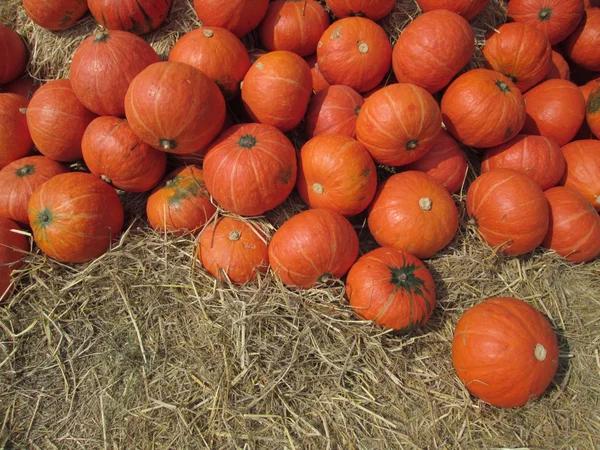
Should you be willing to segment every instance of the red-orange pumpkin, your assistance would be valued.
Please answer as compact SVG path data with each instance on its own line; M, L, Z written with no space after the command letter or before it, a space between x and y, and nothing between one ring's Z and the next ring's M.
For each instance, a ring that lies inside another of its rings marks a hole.
M251 65L248 53L242 42L231 32L223 28L213 27L215 28L199 28L183 35L173 47L169 55L169 61L177 61L192 65L210 77L220 88L226 100L239 95L240 85Z
M526 115L525 102L521 93L509 78L500 73L486 69L475 69L465 73L452 82L444 94L441 104L442 118L447 130L459 141L466 145L479 148L485 148L499 145L511 139L520 132L524 124Z
M440 110L436 101L425 89L408 83L388 85L367 99L361 109L357 120L356 129L357 139L367 148L376 162L383 164L398 166L405 165L417 160L430 150L441 130L441 117Z
M488 299L467 310L459 321L455 329L452 345L452 361L458 376L470 392L485 402L500 407L509 408L522 406L541 395L549 385L557 370L559 363L559 352L556 335L547 319L537 310L521 300L506 297Z
M546 35L540 30L531 25L518 22L502 24L497 30L490 31L487 35L487 40L482 52L486 60L486 67L501 73L511 79L520 90L524 92L537 84L545 78L550 70L552 63L552 50Z
M273 126L283 131L288 131L296 127L302 120L306 112L312 91L312 74L306 61L296 54L288 51L274 51L261 56L251 67L244 79L242 89L242 99L246 110L254 121Z
M339 278L345 275L358 257L358 237L353 227L345 217L334 211L323 209L311 209L295 215L285 222L276 232L272 238L269 247L269 260L273 271L282 281L287 286L304 289Z
M0 84L6 84L18 78L24 71L27 63L27 58L26 49L22 39L16 32L4 25L0 23Z
M587 104L587 102L590 94L598 88L600 88L600 78L599 78L591 80L584 85L582 86L578 86Z
M21 110L27 107L28 101L25 97L15 94L0 94L0 169L6 166L12 162L25 156L31 151L33 144L28 127L26 116Z
M311 72L313 82L312 84L314 92L318 93L319 92L330 86L330 85L320 72L317 60L316 54L306 57L305 59L309 65Z
M588 126L590 130L596 137L600 139L600 85L595 90L591 92L587 100L586 111L586 119Z
M294 146L284 134L273 126L261 124L240 124L232 127L221 135L213 144L206 155L203 164L207 189L219 205L231 212L246 216L256 216L274 208L283 202L290 194L296 182L297 172L296 154Z
M194 8L200 20L204 26L213 27L221 27L229 30L234 33L237 37L241 37L253 30L258 26L265 16L269 5L269 0L193 0Z
M54 31L60 31L65 30L73 26L88 10L88 5L86 0L61 0L57 1L39 0L23 0L23 6L26 13L33 22L43 28Z
M138 35L147 33L159 27L167 17L172 0L88 0L90 11L96 20L104 27L110 30L117 30L126 31Z
M396 4L396 0L326 0L327 5L333 14L340 19L354 16L365 17L375 21L382 19L390 13Z
M361 95L348 86L340 85L333 85L319 92L310 100L305 119L305 125L306 135L310 138L321 135L330 134L339 134L354 137L356 136L356 124L359 113L364 101Z
M428 258L441 250L451 242L458 230L458 212L453 200L446 188L425 173L417 171L407 171L392 176L380 185L373 202L369 209L368 227L376 241L382 246L392 247L412 254L420 258Z
M470 224L476 227L483 240L500 253L513 256L529 253L541 244L548 230L549 218L549 210L548 203L540 187L533 179L514 169L499 168L483 174L472 183L467 193L466 205Z
M346 289L350 305L355 312L363 319L372 321L377 325L402 332L409 332L424 325L430 317L434 309L436 301L435 285L431 274L423 262L410 253L390 248L383 247L374 250L360 257L347 274Z
M258 227L247 222L228 217L222 217L215 222L211 222L201 233L198 251L198 256L204 268L214 277L220 280L229 280L236 284L244 284L257 279L257 273L266 273L269 267L268 258L268 241L266 236Z
M422 14L410 23L402 33L394 47L392 60L394 73L400 83L412 83L422 87L432 94L439 91L449 83L452 79L469 61L475 49L475 41L472 29L468 22L458 14L445 10L436 10Z
M159 62L149 66L136 76L130 85L125 98L125 110L127 119L133 131L147 144L160 150L179 154L192 153L206 147L218 134L225 120L225 101L216 83L201 71L190 65L179 62Z
M23 235L11 230L20 230L19 226L10 219L0 218L0 301L5 300L7 296L12 290L12 271L20 269L23 265L22 259L29 248L29 243L27 238Z
M568 64L562 55L556 51L552 50L552 63L549 71L544 80L553 79L557 79L570 80L570 68Z
M33 95L39 87L38 82L34 79L28 75L23 76L25 77L15 79L15 80L0 87L0 92L5 93L10 93L20 95L27 98L29 101Z
M485 8L489 1L490 0L417 0L417 3L422 11L427 12L429 11L443 9L451 11L460 15L467 20L471 20Z
M122 229L124 220L124 212L118 196L113 188L91 174L80 172L71 172L57 175L45 182L33 192L28 205L29 222L32 228L35 241L39 248L50 257L59 261L69 263L83 263L99 257L107 251L112 243L119 235Z
M369 19L358 17L349 17L334 22L323 34L317 46L317 59L320 71L329 84L342 84L351 87L360 93L371 90L381 82L390 68L392 56L392 47L389 41L388 36L381 26Z
M600 44L600 8L591 8L585 10L583 18L575 30L564 42L563 48L567 57L576 64L587 70L596 72L600 71L600 52L597 51Z
M561 149L566 161L567 168L560 182L561 185L572 188L578 191L593 205L596 210L600 211L600 141L596 140L582 140L572 142L562 147Z

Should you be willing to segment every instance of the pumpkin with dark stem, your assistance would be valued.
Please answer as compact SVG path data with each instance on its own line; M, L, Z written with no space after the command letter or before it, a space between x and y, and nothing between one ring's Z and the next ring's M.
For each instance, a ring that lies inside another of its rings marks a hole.
M417 4L423 12L442 9L451 11L462 16L467 20L471 20L485 8L489 1L490 0L417 0Z
M587 70L596 72L600 71L600 52L598 52L598 47L600 43L600 8L590 8L585 10L584 15L577 27L567 38L563 43L563 47L565 54L569 59L582 68Z
M7 26L0 24L0 84L6 84L18 78L24 71L27 63L27 57L25 45L19 34Z
M326 3L332 13L339 19L354 16L365 17L374 21L380 20L389 14L396 4L396 0L326 0Z
M198 17L204 26L211 27L221 27L229 30L240 38L256 28L264 18L268 9L269 4L269 0L194 0L193 5Z
M89 9L96 20L101 25L107 29L112 30L120 30L129 32L137 35L144 34L156 29L163 23L167 16L172 2L172 0L88 0Z
M29 243L27 237L17 232L21 230L17 224L11 220L6 218L0 218L0 302L6 299L8 294L12 291L12 271L20 269L23 265L22 259L29 248Z
M574 189L581 193L593 206L598 211L600 211L600 141L590 139L571 142L561 148L563 154L565 158L567 167L560 184Z
M23 0L23 7L28 17L35 23L41 27L53 31L60 31L65 30L73 26L79 19L85 15L88 10L88 2L85 0L61 0L57 1L39 0Z
M4 93L0 95L0 169L6 166L12 162L29 154L33 146L33 142L30 134L24 109L28 106L28 101L25 97L15 94Z
M339 85L335 85L326 88L313 96L309 103L305 119L305 128L307 137L310 138L321 135L333 135L337 134L352 137L356 137L356 124L359 113L364 101L361 95L348 86Z
M587 100L586 111L586 119L588 126L590 130L596 137L600 139L600 85L595 90L591 92Z

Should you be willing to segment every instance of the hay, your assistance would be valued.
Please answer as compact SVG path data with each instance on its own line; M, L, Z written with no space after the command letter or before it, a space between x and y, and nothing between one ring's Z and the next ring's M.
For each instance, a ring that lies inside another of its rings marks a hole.
M438 306L427 326L407 336L396 336L357 320L345 302L343 284L302 292L289 291L269 274L251 286L237 289L209 278L194 259L195 238L190 235L174 238L149 231L143 217L145 195L123 194L129 227L113 250L90 264L69 266L50 261L38 252L27 256L28 264L19 274L16 292L0 310L0 448L100 448L323 449L444 448L477 449L498 447L593 448L600 442L600 313L600 262L571 266L543 250L521 258L497 258L470 230L462 228L450 246L427 263L437 283ZM452 331L461 313L484 298L507 294L526 300L548 316L560 337L561 366L552 386L542 398L522 408L504 411L471 398L454 373L450 358ZM41 81L67 75L72 50L96 26L88 17L67 33L47 33L28 22L16 0L0 5L1 20L14 23L34 46L29 72ZM185 1L176 1L168 26L148 38L164 56L181 31L195 27L193 14ZM386 24L392 37L417 12L414 4L403 1ZM266 217L275 227L304 207L295 195ZM495 0L476 23L482 33L502 17L503 3ZM363 253L375 246L365 227L364 215L353 220L361 239ZM464 194L455 196L464 219Z

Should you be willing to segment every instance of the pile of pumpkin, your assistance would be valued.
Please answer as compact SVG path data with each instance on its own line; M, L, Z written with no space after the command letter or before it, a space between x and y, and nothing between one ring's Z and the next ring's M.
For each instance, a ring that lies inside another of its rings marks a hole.
M29 249L25 236L9 231L30 226L36 245L51 258L68 263L82 263L101 256L122 231L124 214L117 191L148 192L147 215L151 227L162 232L199 232L198 257L206 270L217 278L238 284L250 282L269 268L290 288L307 289L344 276L349 303L358 315L381 326L406 332L427 323L436 303L434 280L423 262L449 245L458 230L459 215L452 196L466 183L467 158L459 143L481 154L481 175L467 188L466 205L470 223L500 255L524 255L543 245L572 262L588 262L600 254L600 104L600 27L600 10L579 0L511 0L507 7L512 21L490 31L484 49L485 67L462 72L476 50L471 21L489 1L417 0L423 13L407 26L393 48L385 31L376 21L391 13L396 1L326 0L335 22L321 3L314 0L195 0L194 7L204 26L181 36L164 62L140 35L157 28L166 18L171 2L92 0L23 0L26 12L37 25L54 31L69 28L89 9L104 29L84 40L73 55L69 78L47 82L29 98L13 93L0 93L0 198L2 262L17 262L22 255L8 248ZM468 310L457 324L452 357L458 374L470 391L489 403L506 407L520 406L545 391L558 366L557 339L549 323L534 307L513 298L489 299ZM31 83L17 79L26 66L25 45L13 30L0 26L0 83L6 83L5 92L20 92ZM309 208L289 218L270 239L252 219L281 205L295 189ZM365 214L370 232L381 247L359 257L359 238L348 217ZM264 50L247 51L239 38L256 28ZM308 140L298 153L285 133L302 125ZM588 74L590 82L580 87L568 80L570 67ZM377 186L377 165L394 166L398 172ZM65 164L83 159L89 172L70 172ZM9 286L11 266L2 267L3 291ZM168 153L180 166L165 176ZM33 145L42 155L30 157Z

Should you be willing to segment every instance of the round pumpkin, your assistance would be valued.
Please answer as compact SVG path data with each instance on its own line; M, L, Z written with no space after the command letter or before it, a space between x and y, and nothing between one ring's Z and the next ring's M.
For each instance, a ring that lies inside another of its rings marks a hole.
M27 59L26 49L23 41L19 35L12 29L0 23L0 84L6 84L18 78L22 74L26 67Z
M582 86L578 86L586 102L588 101L590 94L600 87L600 78L599 78L591 80L584 85Z
M346 283L346 290L350 305L357 315L366 320L373 321L376 325L406 333L422 326L428 321L435 307L436 297L434 281L430 272L424 264L412 254L392 248L380 247L361 256L348 272Z
M274 234L269 245L269 260L273 271L281 280L287 286L303 289L308 289L316 285L340 278L346 274L358 257L358 237L353 227L347 219L337 212L325 209L311 209L292 216Z
M562 55L556 51L552 50L552 61L550 69L544 80L553 79L557 79L570 80L570 68L568 64Z
M445 187L426 174L418 171L406 171L392 176L380 185L374 200L369 209L368 222L368 227L376 241L383 247L389 247L408 252L421 259L429 258L447 246L453 240L458 228L458 211L451 196Z
M597 51L600 44L600 8L591 8L585 10L583 17L574 32L570 34L563 44L565 55L572 61L581 67L590 71L596 72L600 71L600 52Z
M465 180L468 166L468 161L466 155L455 140L443 129L434 141L433 147L422 157L409 165L405 166L405 170L416 170L427 174L441 184L452 194L460 190Z
M582 94L575 84L567 80L552 79L544 82L533 88L524 95L527 115L526 120L521 132L525 134L546 136L560 146L567 144L574 138L585 119L586 104Z
M28 100L21 95L5 93L0 95L0 169L6 166L12 162L25 156L31 151L33 144L28 127L26 117L22 109L28 107Z
M281 204L290 194L296 182L297 172L296 152L294 146L284 134L273 126L261 124L240 124L232 127L225 132L213 143L205 157L203 164L207 190L221 207L228 211L245 216L256 216L272 209Z
M485 242L499 253L506 255L515 256L529 253L541 244L547 232L549 223L549 210L548 203L541 188L533 179L522 173L513 169L500 168L484 173L471 184L467 193L466 204L469 217L469 224L475 226Z
M600 141L591 139L571 142L561 148L563 154L565 158L567 168L560 182L561 185L575 189L579 192L593 205L596 210L600 211Z
M296 54L288 51L274 51L261 56L251 67L244 79L242 89L242 98L246 111L255 122L273 126L285 132L295 128L302 120L306 112L312 91L312 74L306 61Z
M88 5L86 0L55 0L51 1L45 0L23 0L23 7L28 17L35 23L43 28L54 31L60 31L65 30L73 26L88 10Z
M28 208L28 204L33 191L42 184L58 174L66 173L70 170L63 165L44 156L31 156L16 160L0 171L0 217L8 218L17 222L23 225L29 225Z
M215 222L211 222L201 233L198 250L198 256L204 268L214 277L220 280L228 280L236 284L244 284L257 279L257 273L265 274L269 268L268 257L268 240L264 233L257 227L248 222L243 221L230 217L222 217Z
M87 0L90 11L96 20L106 29L126 31L138 35L144 34L156 29L163 23L167 16L172 2L172 0Z
M125 110L127 119L133 131L147 144L162 151L180 154L191 153L204 149L217 136L225 120L225 101L216 83L201 71L190 65L179 62L159 62L149 66L136 76L128 88L125 99Z
M365 17L374 21L380 20L389 14L396 4L396 0L326 0L326 3L332 13L339 19L356 16Z
M457 374L470 392L485 402L499 407L510 408L522 406L541 395L549 385L557 370L559 363L559 351L556 335L547 319L537 310L521 300L510 297L498 297L488 299L468 309L459 320L456 326L452 343L452 361Z
M330 86L330 85L320 72L317 60L316 54L304 58L309 65L311 72L313 83L312 81L313 90L317 93L325 89Z
M360 93L371 90L381 82L390 68L392 56L392 47L389 41L388 36L381 26L369 19L358 17L349 17L334 22L323 34L317 46L317 59L320 71L328 83L347 85Z
M471 20L485 8L489 1L490 0L416 0L418 5L423 12L442 9L451 11L462 16L467 20Z
M530 25L538 29L546 34L551 45L554 45L566 39L575 29L581 20L584 12L584 6L582 0L511 0L508 5L508 17L516 22Z
M600 139L600 85L595 90L591 92L588 98L586 106L586 119L588 126L590 130L596 137Z
M80 102L72 88L71 81L65 78L48 82L37 90L30 101L26 111L27 124L34 144L41 153L51 159L62 162L72 162L82 158L81 143L83 135L88 125L97 116Z
M438 92L450 82L457 73L467 65L475 49L475 40L473 32L468 22L458 14L445 10L434 10L423 14L418 17L407 26L399 37L394 47L392 59L394 73L399 83L411 83L422 87L432 94Z
M91 174L80 172L71 172L54 176L37 188L31 196L28 206L29 222L33 231L34 240L40 249L51 258L67 263L83 263L99 257L106 252L121 232L124 220L124 212L118 196L113 188Z
M240 38L256 28L264 18L267 12L269 4L269 0L194 0L193 5L198 17L204 26L211 27L219 27L227 29Z
M358 142L350 137L341 135L322 135L311 139L302 147L298 159L298 167L297 190L304 202L311 208L322 208L332 210L346 216L352 216L358 214L367 208L373 199L377 188L377 176L375 164L367 150Z
M509 78L498 72L486 69L475 69L465 73L452 82L443 95L441 103L442 118L447 130L459 141L466 145L478 148L485 148L499 145L511 139L520 132L525 122L526 111L525 104L522 94Z
M260 41L267 50L286 50L305 56L315 53L320 38L329 25L329 17L323 6L315 0L276 0L271 2L266 15L258 29Z
M216 213L216 208L212 203L206 190L203 170L197 166L192 165L176 168L153 190L147 201L146 210L148 221L153 229L178 234L184 234L188 231L194 232L200 229Z
M338 134L352 137L356 137L356 124L359 113L364 101L361 95L348 86L340 85L335 85L326 88L313 96L309 103L305 119L305 128L307 137L310 138L321 135L333 135Z
M531 25L518 22L502 24L497 30L490 31L487 35L487 39L482 53L486 59L486 67L501 73L511 79L520 90L524 92L539 83L547 76L552 64L552 51L547 36L540 30Z
M0 301L5 300L7 296L12 290L12 272L21 268L24 265L22 259L29 250L29 243L27 237L15 231L20 231L19 226L11 220L6 218L0 218Z
M231 32L223 28L213 27L215 28L200 28L184 34L173 47L169 55L169 61L174 61L186 63L200 70L211 78L220 88L226 100L238 96L240 89L240 84L250 67L250 58L246 49L241 41Z
M544 191L556 185L562 178L566 166L564 157L558 145L551 140L542 136L520 134L506 143L486 150L483 157L481 168L483 173L500 168L514 169L532 178L540 187Z
M29 75L25 75L24 77L15 79L15 80L0 87L0 93L10 93L20 95L30 100L35 92L39 87L38 82Z
M357 138L369 151L376 162L393 166L405 165L417 160L430 150L441 130L441 116L439 106L433 97L424 89L415 85L405 83L386 86L368 98L361 108L356 125L356 132Z

